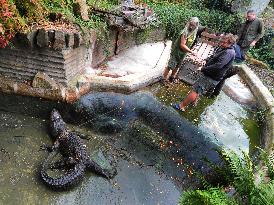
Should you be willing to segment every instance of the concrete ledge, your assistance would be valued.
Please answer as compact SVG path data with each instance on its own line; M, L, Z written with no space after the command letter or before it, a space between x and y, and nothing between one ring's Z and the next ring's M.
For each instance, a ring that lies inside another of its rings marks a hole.
M236 65L239 69L239 74L241 77L247 84L254 95L259 105L262 109L265 109L265 124L263 130L263 138L262 140L263 146L269 153L274 146L274 99L270 92L263 84L253 71L247 66L248 65L243 64L241 65Z
M32 86L26 83L14 81L14 80L4 77L0 75L0 91L6 93L13 93L15 94L29 96L43 98L50 100L57 101L61 101L69 103L72 103L77 100L83 95L89 92L90 90L90 85L86 83L78 87L65 87L60 84L55 88L54 88L32 87Z
M172 42L168 41L165 45L164 49L159 57L159 59L154 67L150 67L149 70L146 70L142 72L138 72L120 77L115 78L103 76L95 75L89 77L90 79L89 81L92 89L113 91L122 92L131 92L135 91L152 83L156 82L160 79L161 79L163 71L167 64L169 58Z

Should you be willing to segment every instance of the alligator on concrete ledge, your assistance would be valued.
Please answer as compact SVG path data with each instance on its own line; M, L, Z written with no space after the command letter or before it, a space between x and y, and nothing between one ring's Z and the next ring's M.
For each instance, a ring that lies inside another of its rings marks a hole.
M43 162L42 167L40 173L43 181L50 187L56 189L66 189L71 187L75 185L80 182L84 174L86 169L91 170L97 174L109 179L114 177L115 173L112 173L108 170L102 168L95 162L90 159L87 153L86 147L81 138L74 133L69 131L59 112L54 108L51 113L50 120L50 130L52 138L55 140L54 145L47 149L51 152L47 159ZM59 169L62 168L66 168L67 171L66 174L60 177L52 177L46 172L50 169ZM52 157L59 153L63 156L62 160L52 163Z

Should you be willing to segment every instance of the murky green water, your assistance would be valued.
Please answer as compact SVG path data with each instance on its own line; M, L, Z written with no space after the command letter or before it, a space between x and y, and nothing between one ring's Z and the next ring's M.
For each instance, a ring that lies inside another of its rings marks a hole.
M48 119L37 118L25 115L0 111L0 204L71 204L110 205L114 204L129 205L150 205L159 204L164 205L177 204L181 191L191 186L191 182L188 178L187 173L178 161L173 162L159 147L165 144L153 143L155 138L137 139L132 139L132 131L128 133L110 134L101 135L82 125L69 125L70 128L90 136L90 140L85 140L91 157L107 168L116 167L118 172L117 176L113 180L108 181L87 171L82 182L72 190L64 192L55 192L46 188L39 178L39 166L48 154L44 151L38 150L42 144L52 144L47 131ZM209 99L202 97L196 108L190 108L185 112L180 114L196 125L213 141L223 144L227 147L236 150L240 149L252 152L255 145L258 145L260 136L260 128L253 116L251 110L236 103L222 92L216 99ZM168 105L180 102L191 88L182 83L168 88L156 84L146 89L153 93L159 100ZM180 175L182 181L176 182L173 176ZM15 108L17 102L11 102ZM162 171L169 173L164 175ZM148 144L143 141L152 142ZM133 123L128 126L135 126Z
M127 148L132 147L136 148L136 144L121 136L104 136L93 133L89 128L69 125L71 129L84 133L90 137L90 140L85 140L89 152L92 158L107 168L113 166L108 163L112 160L116 162L115 166L118 172L117 176L113 180L108 181L103 178L87 172L83 181L76 187L70 191L62 192L56 192L48 189L41 181L38 175L40 165L47 155L45 151L38 150L42 144L50 144L52 143L47 133L48 120L26 116L18 114L12 114L5 112L0 112L0 196L1 194L0 204L87 204L91 205L104 204L131 204L135 205L144 204L176 204L181 191L168 176L161 174L153 167L145 165L142 158L147 151L139 144L139 149L140 159L134 155L136 150L131 153L127 152ZM107 137L112 143L106 142ZM157 153L151 154L155 157Z
M252 153L254 151L255 147L260 145L260 141L261 129L256 120L254 113L255 111L250 108L239 104L235 102L222 92L217 98L210 99L206 97L201 97L196 108L190 105L186 111L186 112L177 111L184 117L200 128L203 133L214 141L223 144L228 148L233 150L240 154L241 150ZM159 84L155 84L149 88L158 99L167 105L171 106L182 101L189 91L190 91L191 87L181 82L180 84L172 85L168 88L164 87Z

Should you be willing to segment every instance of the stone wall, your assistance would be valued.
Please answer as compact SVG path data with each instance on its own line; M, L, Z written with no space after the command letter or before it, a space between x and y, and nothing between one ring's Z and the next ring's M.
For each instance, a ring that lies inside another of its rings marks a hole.
M274 145L274 99L270 92L263 84L253 71L247 66L244 64L238 66L239 70L239 73L243 80L245 81L256 98L257 102L258 102L261 109L265 111L265 121L263 129L262 144L265 149L270 152Z
M56 81L66 86L76 75L81 73L85 67L88 57L87 47L84 44L81 34L76 30L71 30L65 31L41 28L37 28L26 34L18 33L12 40L12 46L4 49L0 49L0 73L1 75L19 82L30 82L38 72L43 72L45 73Z
M159 32L159 29L150 30L149 32L143 30L130 33L130 32L119 31L117 28L112 28L109 33L109 38L104 40L97 38L95 31L91 31L84 39L78 31L69 32L54 30L47 30L43 29L37 29L27 34L17 34L13 41L13 47L2 49L0 49L0 75L7 77L19 82L31 82L36 74L39 72L43 72L56 81L66 86L67 86L88 67L96 68L98 66L110 57L115 55L124 50L138 44L146 42L154 42L163 40L165 36L165 32Z
M31 50L14 48L10 49L0 49L0 73L3 75L22 82L27 81L32 81L33 77L39 72L43 72L47 73L50 77L54 78L56 81L66 85L69 81L73 79L75 75L83 71L86 62L87 54L85 45L74 49L65 50L59 51L54 51L47 49Z

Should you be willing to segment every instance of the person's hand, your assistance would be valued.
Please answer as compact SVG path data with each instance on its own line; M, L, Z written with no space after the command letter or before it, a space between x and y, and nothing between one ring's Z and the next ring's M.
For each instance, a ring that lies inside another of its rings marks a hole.
M255 46L256 42L257 41L251 41L253 42L249 45L252 47Z
M198 52L195 50L191 50L191 54L195 56L197 56Z

